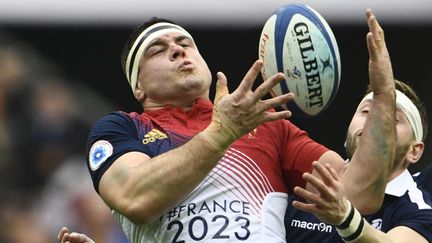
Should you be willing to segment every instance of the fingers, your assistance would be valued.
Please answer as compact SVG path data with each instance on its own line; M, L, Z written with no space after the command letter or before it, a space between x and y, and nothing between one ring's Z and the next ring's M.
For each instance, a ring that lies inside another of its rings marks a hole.
M289 118L291 116L291 112L287 110L286 111L270 112L269 109L274 108L279 105L285 104L293 99L293 94L286 94L263 100L262 99L274 86L284 78L283 74L279 73L270 78L265 81L254 91L252 89L253 84L264 63L258 60L251 67L238 87L233 93L229 94L227 83L227 79L222 72L217 72L218 81L216 85L216 90L214 104L214 113L212 121L216 130L224 128L229 128L225 137L231 139L240 136L261 124L265 122L270 121Z
M247 73L242 81L236 90L232 94L236 102L240 102L243 98L245 105L251 107L255 105L257 113L261 113L265 112L270 109L275 107L284 105L294 99L294 94L290 93L274 97L266 100L262 100L263 97L271 92L273 87L283 80L285 78L283 73L278 73L266 80L261 84L252 92L252 87L255 80L263 65L262 61L258 60L253 64L251 68ZM278 119L287 118L291 116L291 111L286 111L288 112L284 112L273 114L264 114L264 121L270 121ZM226 79L221 72L218 76L218 83L223 80L227 80ZM219 93L228 94L228 91ZM219 100L218 96L216 96L216 100Z
M304 198L305 199L314 203L319 203L323 200L321 199L327 199L332 200L333 198L332 189L332 185L327 186L323 181L323 180L309 173L304 173L303 175L303 179L308 183L314 187L318 192L319 193L313 193L303 189L304 190L298 190L299 195L296 191L296 194Z
M367 10L368 20L368 24L371 32L372 32L374 39L377 44L383 44L385 40L384 36L384 32L382 28L376 18L371 9L369 9Z
M65 233L69 231L67 227L62 227L57 237L58 240L60 240Z
M292 93L288 93L283 95L268 99L262 102L267 106L265 107L264 107L262 111L265 111L271 108L274 108L279 105L285 104L289 102L294 100L295 95Z
M266 95L271 92L273 87L283 80L285 78L283 73L277 73L277 74L264 81L254 92L254 97L255 101L259 100Z
M369 28L369 32L366 37L369 54L369 55L372 59L376 59L377 57L377 52L386 48L385 41L384 32L377 20L371 9L367 9L366 14L367 19Z
M366 36L367 43L369 55L369 73L370 83L372 90L377 97L381 94L392 94L388 92L394 90L394 80L391 62L390 57L385 41L384 31L378 22L371 9L367 9L366 14L367 19L369 27L369 31Z
M316 161L312 163L313 165L314 172L318 173L319 177L313 175L309 173L304 173L303 178L306 182L313 186L319 193L318 194L310 192L301 188L298 189L294 192L305 199L314 203L319 203L322 198L331 200L335 197L333 191L339 186L335 184L340 183L340 179L336 172L329 164L323 165Z
M334 168L333 168L328 164L325 165L326 167L327 168L334 179L335 180L340 182L341 180L338 174Z
M291 117L292 115L291 111L287 110L283 110L285 111L275 112L265 112L264 115L264 120L265 122L278 120L281 119L286 119Z
M62 243L94 243L94 241L88 237L86 235L74 232L70 233L68 228L66 227L62 227L57 237L58 240Z
M293 207L300 210L311 213L317 213L317 208L315 204L304 203L299 201L293 201L292 204Z
M376 52L377 48L373 39L373 35L370 31L366 36L366 40L367 44L369 57L373 60L374 60L378 57L377 56Z
M343 184L342 184L339 176L336 171L328 164L324 165L316 161L313 164L313 169L316 176L309 173L304 173L303 178L307 183L316 189L316 191L310 191L300 187L295 187L293 192L297 195L305 199L307 202L293 201L292 205L296 208L314 214L323 222L331 224L338 224L342 221L349 204L344 194Z
M320 194L311 192L303 188L296 186L293 191L294 191L294 193L304 199L309 203L315 204L320 201Z
M95 242L86 236L86 235L78 233L73 232L73 233L70 234L70 239L71 243L93 243Z
M323 165L320 163L316 161L313 162L313 167L316 172L318 172L318 173L325 185L334 186L334 185L338 180L339 182L339 177L332 167L328 164ZM334 172L333 174L331 171L332 169Z
M248 91L252 89L253 84L261 70L263 65L263 61L259 60L257 60L252 66L246 74L242 81L241 82L237 90L238 90L243 93L247 93Z
M264 112L264 120L267 121L273 121L273 120L289 118L291 116L291 112L287 110L284 112L277 113L271 112L265 112L270 109L275 108L278 106L282 106L294 99L294 93L289 93L277 96L272 96L274 97L266 100L262 100L263 97L272 91L272 88L276 85L282 80L284 80L284 76L283 73L279 73L275 75L264 81L261 85L257 87L255 91L251 93L251 98L250 102L257 104L257 108L260 113Z
M57 237L58 240L62 243L64 243L69 242L70 238L69 229L66 227L62 227L62 228L59 233Z
M227 83L227 79L225 75L221 72L218 72L217 74L218 80L216 84L216 90L215 95L214 104L218 104L221 99L226 95L229 94Z

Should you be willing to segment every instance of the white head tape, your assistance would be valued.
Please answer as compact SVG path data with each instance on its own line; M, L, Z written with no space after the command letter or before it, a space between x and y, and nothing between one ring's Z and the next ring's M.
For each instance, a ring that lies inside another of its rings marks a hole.
M175 24L164 22L154 24L143 30L143 32L137 37L130 50L127 57L125 69L127 78L131 87L133 92L134 92L137 84L139 68L140 61L144 51L149 44L157 37L164 34L171 32L178 32L188 37L193 40L192 36L184 29L180 26Z
M420 114L417 108L414 104L405 94L398 90L396 90L396 106L402 110L406 116L413 130L415 138L418 141L422 141L423 137L423 128ZM367 100L372 100L373 98L373 91L365 96L361 102L361 103Z

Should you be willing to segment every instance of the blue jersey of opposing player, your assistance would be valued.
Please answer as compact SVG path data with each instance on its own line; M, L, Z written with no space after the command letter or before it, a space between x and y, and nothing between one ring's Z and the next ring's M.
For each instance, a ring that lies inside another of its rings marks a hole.
M387 184L385 198L382 207L375 213L364 217L373 227L386 233L393 228L399 226L405 226L417 232L430 242L432 242L432 204L430 194L419 187L407 170L391 181ZM311 213L304 212L291 206L294 197L290 197L285 217L286 236L287 242L310 242L331 243L344 242L338 234L334 226L323 223Z

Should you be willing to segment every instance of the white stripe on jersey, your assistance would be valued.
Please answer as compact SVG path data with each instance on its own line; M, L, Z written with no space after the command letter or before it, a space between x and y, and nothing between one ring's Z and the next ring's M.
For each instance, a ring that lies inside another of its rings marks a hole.
M417 204L420 210L423 209L431 209L431 206L427 204L424 200L423 196L423 192L417 187L415 182L411 182L413 183L413 186L410 186L408 194L410 199L413 203Z
M259 182L265 188L267 192L273 192L274 190L267 178L268 177L265 177L259 166L249 157L245 154L238 150L233 149L231 149L237 153L233 153L233 152L229 150L225 153L235 156L236 156L241 159L247 160L251 165L256 165L253 167L248 167L256 172L254 174L261 177L257 180L255 181Z
M267 177L259 167L258 164L245 154L233 148L229 148L226 152L224 156L215 167L207 176L203 182L182 202L191 201L204 190L206 191L206 195L210 198L212 194L218 194L221 192L233 199L237 199L248 202L250 203L251 209L256 216L261 217L261 208L265 197L269 192L275 192ZM215 192L209 194L209 190L215 190Z

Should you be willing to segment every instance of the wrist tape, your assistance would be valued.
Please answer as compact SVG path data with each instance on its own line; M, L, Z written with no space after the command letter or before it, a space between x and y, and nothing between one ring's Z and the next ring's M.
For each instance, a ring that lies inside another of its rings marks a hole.
M348 214L345 218L342 223L336 226L336 229L339 234L345 242L349 242L354 240L361 236L362 231L363 233L364 225L364 219L358 211L350 204L350 208L348 209L349 213Z
M202 139L206 140L212 148L213 147L215 150L220 151L224 151L227 149L225 148L224 148L212 137L203 132L200 132L198 135L202 137Z

